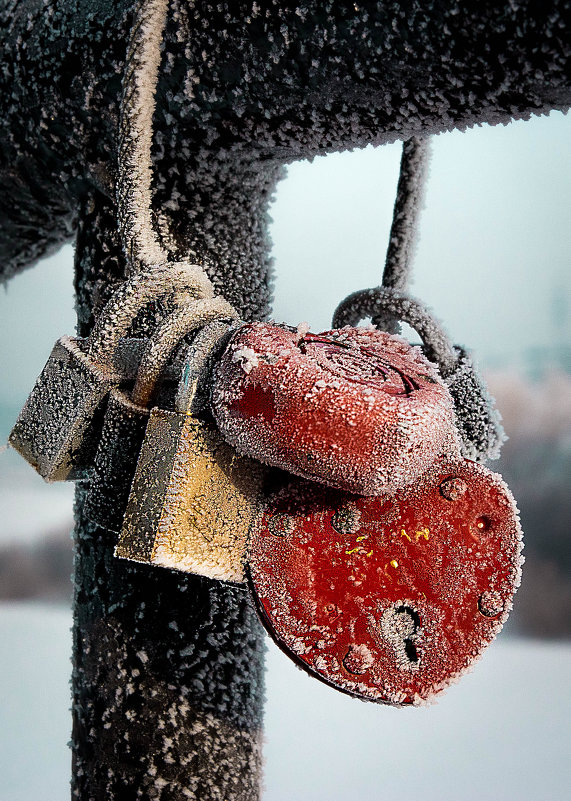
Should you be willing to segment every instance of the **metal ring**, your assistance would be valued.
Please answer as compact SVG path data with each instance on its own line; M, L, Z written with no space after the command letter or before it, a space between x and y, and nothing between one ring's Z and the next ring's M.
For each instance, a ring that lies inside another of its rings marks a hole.
M380 286L373 288L360 290L351 294L340 303L334 312L332 324L334 328L340 328L346 325L355 326L364 318L387 314L408 324L415 329L422 339L427 357L438 364L443 378L451 374L457 365L458 355L443 327L437 322L423 303L400 292Z
M162 372L175 348L185 336L200 327L217 319L226 319L233 320L238 319L238 314L228 302L221 298L213 298L198 300L188 304L169 315L158 327L150 340L141 360L131 400L139 406L147 406Z

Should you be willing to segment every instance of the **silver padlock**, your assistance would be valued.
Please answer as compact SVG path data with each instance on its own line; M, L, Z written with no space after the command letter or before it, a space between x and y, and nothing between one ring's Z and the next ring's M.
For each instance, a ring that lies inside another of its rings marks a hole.
M37 471L47 481L74 480L86 477L96 450L107 398L111 389L122 385L125 377L115 368L114 355L120 340L128 331L138 312L150 302L198 286L197 292L212 293L209 286L197 283L196 267L182 265L176 269L146 271L128 280L114 293L98 319L91 335L84 341L64 336L56 344L9 436L10 443Z
M166 567L231 582L244 582L244 559L250 527L262 509L265 497L264 486L269 469L260 463L239 455L223 440L207 410L211 360L225 345L231 332L215 324L203 329L191 346L176 397L176 411L152 409L140 454L115 556L146 564Z
M90 485L84 509L86 516L101 527L116 532L120 531L134 473L150 414L150 403L152 399L156 400L162 374L173 352L185 337L211 321L222 316L232 317L232 307L222 299L209 299L188 304L166 317L149 340L139 366L136 382L132 393L116 387L111 390L105 412L103 424L90 478Z

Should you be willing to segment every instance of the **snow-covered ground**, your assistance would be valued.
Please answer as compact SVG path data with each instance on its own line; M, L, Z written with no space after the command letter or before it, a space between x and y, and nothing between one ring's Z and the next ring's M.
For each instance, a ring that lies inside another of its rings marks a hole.
M345 697L301 673L271 644L268 652L265 801L410 801L416 797L425 801L563 801L571 786L570 733L571 699L571 645L499 638L472 672L429 709L396 710L367 704ZM70 732L69 693L70 613L62 608L31 604L0 605L0 801L65 801L69 796L68 781L70 756L66 745Z

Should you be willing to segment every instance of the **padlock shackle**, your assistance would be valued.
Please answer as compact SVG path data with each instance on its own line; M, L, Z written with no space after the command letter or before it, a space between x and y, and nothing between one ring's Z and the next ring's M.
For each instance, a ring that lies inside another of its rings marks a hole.
M184 337L199 328L217 319L238 320L238 315L234 308L221 297L213 297L194 301L173 312L163 320L154 333L142 357L131 399L134 404L146 407L149 403L160 376L174 351Z
M182 262L177 263L165 263L136 273L123 283L113 294L98 317L86 344L87 355L99 364L112 368L113 355L120 339L126 335L138 313L153 301L173 295L174 305L188 304L188 293L195 297L209 298L213 297L213 286L201 266Z
M192 343L187 351L183 369L179 382L174 404L175 410L182 414L198 414L206 408L209 402L208 393L205 393L205 384L210 382L213 360L222 353L232 336L240 326L244 324L243 321L224 318L218 318L202 327L198 333L193 337Z
M356 291L343 300L335 310L332 323L334 328L341 328L347 325L355 327L364 317L388 316L407 323L419 334L423 342L426 357L438 364L443 377L450 375L457 365L458 354L444 329L423 303L400 292L380 286L373 288Z

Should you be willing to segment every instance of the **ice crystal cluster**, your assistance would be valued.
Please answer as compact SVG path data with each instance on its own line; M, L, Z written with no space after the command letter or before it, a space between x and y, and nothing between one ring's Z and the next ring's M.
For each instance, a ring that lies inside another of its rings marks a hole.
M267 206L286 163L317 154L487 122L496 123L567 107L570 101L568 21L569 0L546 3L506 2L356 2L268 0L171 1L161 60L153 150L154 173L153 200L157 227L177 255L190 253L204 263L217 289L249 320L267 315L271 294ZM75 663L73 713L74 797L83 799L254 799L259 797L262 651L260 631L244 590L114 560L112 538L83 519L81 489L77 502ZM133 0L3 0L0 5L0 32L3 54L0 75L0 272L5 280L75 235L79 328L83 335L126 268L116 230L115 193L118 105ZM137 321L136 331L148 329L153 312Z

